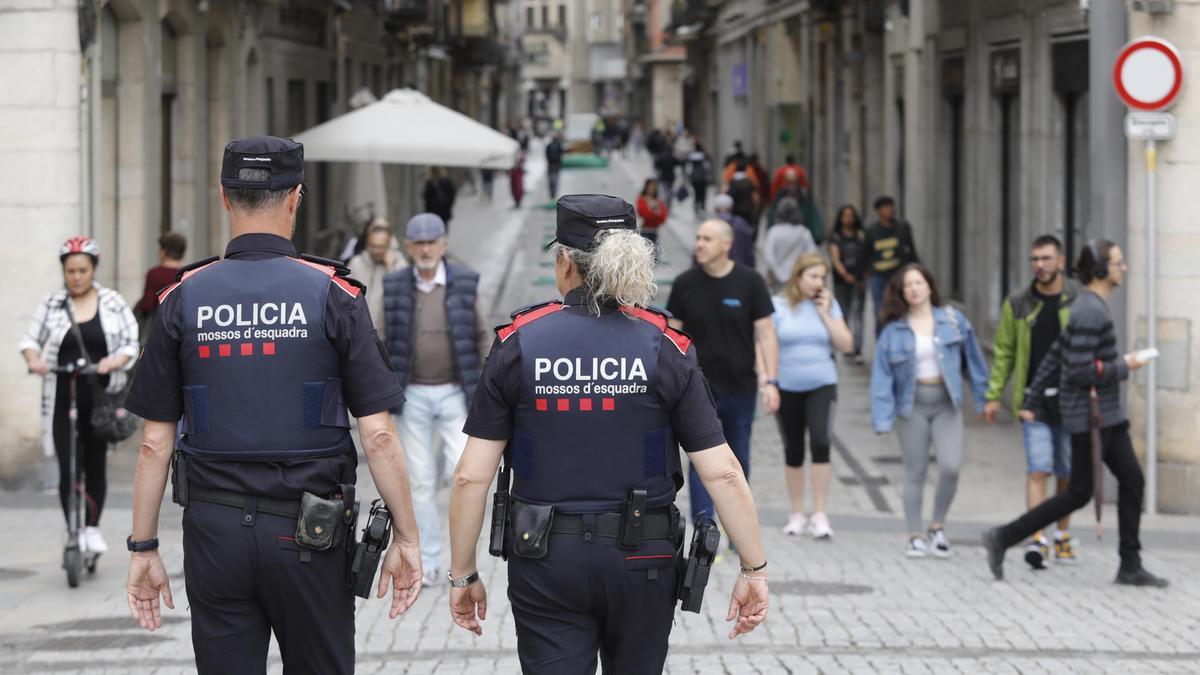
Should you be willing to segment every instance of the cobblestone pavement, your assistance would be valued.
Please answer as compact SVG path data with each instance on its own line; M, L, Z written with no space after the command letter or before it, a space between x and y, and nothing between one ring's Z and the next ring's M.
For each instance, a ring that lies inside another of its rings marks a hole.
M986 427L973 420L967 427L967 461L948 527L956 546L952 559L911 561L903 558L904 530L899 513L900 468L894 439L871 435L866 415L866 368L843 364L830 516L837 534L830 543L786 537L779 530L789 510L781 476L782 450L774 420L762 418L755 424L751 484L760 509L771 566L772 605L767 623L755 633L729 643L723 615L737 563L731 555L718 562L701 615L677 614L667 673L1086 673L1200 673L1200 536L1200 519L1160 516L1143 520L1146 566L1173 581L1168 591L1116 588L1115 511L1107 506L1104 519L1113 529L1098 543L1091 533L1090 509L1078 515L1079 563L1034 574L1015 551L1009 554L1007 583L992 582L977 538L983 527L1018 514L1023 504L1023 455L1014 424ZM6 540L0 551L0 672L172 673L193 672L186 596L183 589L179 508L166 504L160 534L177 604L159 633L141 633L128 617L124 596L125 553L113 552L101 560L98 572L78 589L69 590L58 567L62 527L54 495L0 491L0 524ZM360 601L356 618L359 673L518 673L512 617L505 599L505 565L481 553L482 574L490 594L490 612L480 639L451 626L445 587L429 588L405 617L389 622L383 600ZM548 261L539 250L552 225L553 211L535 207L515 211L498 186L496 205L459 204L451 251L484 271L498 322L510 307L555 297ZM615 162L610 169L564 172L564 190L608 192L632 198L649 167L645 159ZM128 530L133 450L125 447L112 455L110 504L103 526L110 544L119 544ZM664 243L666 267L657 275L666 282L689 262L686 247L695 227L688 202L671 219ZM539 165L530 171L533 202L546 198ZM272 656L271 673L283 671L277 656Z

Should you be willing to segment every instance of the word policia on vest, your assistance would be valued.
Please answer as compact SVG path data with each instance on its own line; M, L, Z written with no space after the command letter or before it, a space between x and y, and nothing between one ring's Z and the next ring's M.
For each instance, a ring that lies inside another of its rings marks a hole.
M197 307L197 341L302 338L308 338L307 329L296 327L297 323L305 327L308 322L302 303L268 302L249 305L201 305ZM244 329L202 331L208 321L221 328L232 326L244 327ZM264 326L284 326L281 328L261 328Z
M643 394L648 392L646 368L641 358L612 357L604 358L563 358L553 359L538 357L534 363L535 385L535 395L567 394ZM540 384L544 375L560 383L572 383L547 385ZM621 384L611 383L622 380ZM641 383L632 382L640 379Z

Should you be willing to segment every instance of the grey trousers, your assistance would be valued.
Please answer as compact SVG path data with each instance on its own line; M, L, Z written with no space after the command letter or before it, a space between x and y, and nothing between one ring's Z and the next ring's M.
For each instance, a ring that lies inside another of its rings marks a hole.
M921 532L923 496L929 460L929 450L931 443L935 450L939 475L935 494L933 522L944 523L948 510L956 492L963 455L963 419L961 411L955 408L943 384L931 385L918 384L915 394L914 407L910 417L897 419L895 425L902 451L905 474L903 497L906 522L910 533Z

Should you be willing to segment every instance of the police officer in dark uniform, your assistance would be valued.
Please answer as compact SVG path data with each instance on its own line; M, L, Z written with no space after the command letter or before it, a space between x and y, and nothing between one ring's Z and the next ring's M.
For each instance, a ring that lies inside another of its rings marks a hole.
M135 476L128 599L131 612L148 631L161 626L159 596L173 609L168 577L157 551L158 518L180 417L184 421L174 460L174 499L183 505L184 569L196 663L200 673L264 673L271 631L278 640L286 672L351 673L354 667L354 602L346 583L346 538L354 536L342 506L352 507L357 459L347 414L357 417L370 471L393 517L395 539L385 555L378 588L380 598L393 585L392 618L410 607L421 588L420 552L403 454L388 410L403 403L402 389L373 327L362 287L332 263L298 257L290 239L303 193L303 148L292 140L252 136L226 145L221 173L222 201L230 216L233 237L222 259L210 259L182 269L175 284L162 290L156 324L125 406L147 420Z
M679 445L696 466L741 557L742 570L733 591L727 620L737 619L729 638L752 630L765 619L767 608L766 564L753 499L743 472L728 446L689 337L668 327L666 314L646 308L655 295L653 246L637 234L633 207L619 198L600 195L567 195L558 200L554 255L557 286L565 299L516 312L513 323L499 328L464 428L470 438L457 469L451 500L451 614L458 625L479 634L486 614L486 592L477 572L475 551L491 483L502 458L513 474L505 550L520 662L525 673L595 673L598 653L605 673L661 673L665 661L676 596L679 513L672 502L683 483Z

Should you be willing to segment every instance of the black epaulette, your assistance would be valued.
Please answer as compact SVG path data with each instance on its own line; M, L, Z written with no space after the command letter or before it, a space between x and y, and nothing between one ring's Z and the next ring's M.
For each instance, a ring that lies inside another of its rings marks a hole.
M203 260L197 261L182 267L178 270L174 278L176 282L181 281L186 274L194 270L196 270L218 261L222 258L218 256L214 256Z
M514 311L510 314L510 318L514 320L518 318L519 316L530 312L542 307L553 304L562 304L562 302L557 300L552 300L539 303L537 303L525 306Z
M300 254L300 259L316 264L333 268L334 270L334 276L344 279L349 283L363 291L366 291L366 285L362 282L350 276L350 269L342 261L308 254Z

